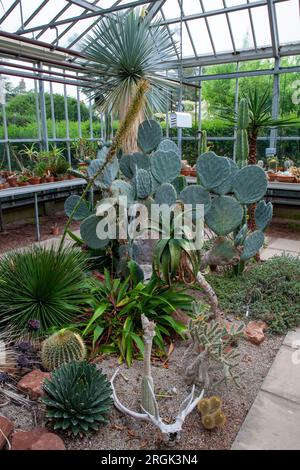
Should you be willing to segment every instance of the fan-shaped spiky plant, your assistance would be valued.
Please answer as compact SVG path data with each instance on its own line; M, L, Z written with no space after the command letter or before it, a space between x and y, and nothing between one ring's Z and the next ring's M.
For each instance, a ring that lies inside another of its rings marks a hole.
M60 429L65 430L74 435L79 435L86 434L92 431L97 431L100 423L107 423L106 415L113 401L111 397L112 391L109 382L104 374L93 364L82 362L72 362L62 366L51 374L51 379L44 382L44 386L47 396L42 399L47 408L47 416L53 420L54 424L54 429Z
M158 72L162 71L162 61L172 60L177 56L169 33L165 26L160 26L159 21L149 23L147 17L143 18L135 11L128 13L104 17L86 38L83 43L83 52L87 59L86 65L93 69L94 79L97 87L93 94L102 111L127 109L130 102L135 92L138 81L146 78L152 87L151 97L149 96L147 102L151 99L151 103L159 107L161 98L166 98L160 91L165 91L173 83Z
M9 253L1 259L0 270L0 323L16 327L15 331L23 331L27 326L29 320L34 319L40 322L39 335L52 326L61 327L73 320L80 311L80 306L87 298L86 282L83 271L85 266L85 256L83 252L68 248L57 251L52 247L47 249L42 247L33 247L28 250Z
M94 89L91 95L102 112L111 111L118 113L119 117L123 120L136 93L139 81L146 80L151 88L151 92L147 94L140 107L140 117L135 124L137 125L144 119L144 115L149 109L161 111L164 107L164 102L167 90L177 85L163 75L162 61L172 60L177 57L172 39L166 26L160 26L159 21L150 23L147 17L141 17L137 11L111 16L102 19L83 42L83 52L87 60L83 63L91 69L89 76L92 72L94 83ZM132 133L127 138L133 144L136 129L132 128ZM125 151L135 150L129 148L125 145Z

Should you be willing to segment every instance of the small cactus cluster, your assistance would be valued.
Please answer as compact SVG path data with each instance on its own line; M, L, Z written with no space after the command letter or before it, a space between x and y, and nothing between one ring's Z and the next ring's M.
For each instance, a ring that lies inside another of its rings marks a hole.
M187 186L186 178L180 175L181 168L179 152L175 143L168 139L163 139L160 125L153 120L142 122L138 131L138 145L141 152L130 154L119 153L96 180L96 185L101 189L103 196L117 199L118 196L126 196L129 205L139 202L149 207L153 203L172 205L176 203L191 204L193 208L198 204L204 205L204 223L217 235L216 246L212 254L217 262L216 251L222 251L222 263L234 264L238 260L246 261L255 255L264 243L263 231L272 219L272 203L265 204L263 200L267 190L267 179L264 170L255 165L244 166L241 170L232 159L218 156L213 152L205 152L198 157L196 164L198 183ZM81 220L81 237L88 247L95 250L106 248L111 241L109 234L105 240L97 237L97 226L102 216L97 212L91 212L84 200L79 206L76 213L77 220ZM246 222L247 208L254 203L259 203L255 218L257 229L254 233L248 233ZM104 146L99 152L98 158L90 162L87 172L91 179L103 164L108 148ZM242 132L248 126L247 101L240 100L239 130ZM73 211L79 196L70 196L64 205L68 215ZM206 256L206 264L210 266L209 256Z
M227 385L230 379L237 387L240 375L236 370L239 363L240 353L232 347L233 343L237 344L238 339L243 335L244 323L238 326L234 325L229 329L219 321L211 320L207 312L203 312L201 304L194 302L193 305L194 318L189 322L188 329L191 343L186 352L183 359L183 365L185 381L189 385L193 384L200 385L206 389L224 381ZM222 377L216 380L212 373L211 362L219 366L222 373Z
M201 414L201 422L205 429L210 430L220 427L224 426L226 422L226 417L224 413L221 408L222 408L222 403L221 399L217 396L211 396L213 397L203 399L199 401L198 406L198 410Z
M83 341L79 335L67 329L62 329L52 335L43 342L41 354L42 364L46 369L51 371L59 367L64 364L74 361L81 361L85 359L86 355L86 348Z

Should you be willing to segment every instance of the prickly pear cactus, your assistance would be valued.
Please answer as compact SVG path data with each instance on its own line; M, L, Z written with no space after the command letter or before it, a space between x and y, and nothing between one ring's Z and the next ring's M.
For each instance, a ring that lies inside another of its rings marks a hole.
M197 204L200 205L204 205L204 214L207 214L211 207L211 202L212 204L210 193L203 188L199 185L192 185L187 187L181 192L179 196L181 200L184 204L189 204L193 206L193 209L195 209Z
M263 169L255 165L250 165L241 169L235 176L233 180L233 190L236 197L238 201L242 204L251 204L257 202L263 198L267 191L267 178Z
M255 209L255 223L257 228L263 231L268 226L272 219L273 213L273 207L271 202L266 203L263 199L257 205Z
M235 177L239 170L239 169L235 162L231 159L224 157L228 161L230 168L230 173L228 177L218 186L213 189L213 192L220 195L224 195L229 193L232 192L233 187L232 186L234 177Z
M134 153L129 156L129 163L132 175L135 175L137 169L141 169L148 170L150 169L150 158L148 155L141 153Z
M83 240L88 246L90 248L96 250L105 248L109 244L110 240L109 238L102 239L97 236L97 227L100 221L101 221L101 217L99 217L93 214L86 218L81 224L80 229L80 233Z
M152 183L151 174L147 170L141 169L137 169L133 182L133 184L136 189L137 198L140 199L144 199L148 197L151 193L152 189Z
M138 131L138 146L145 154L149 154L157 148L161 141L163 136L161 127L155 120L144 121L144 122L140 124Z
M171 206L176 203L177 195L176 191L173 185L169 183L165 183L163 184L157 188L155 195L155 203L160 205L163 204L167 204L167 205Z
M88 217L91 213L88 206L86 202L81 200L80 196L76 195L70 195L66 200L64 205L64 209L67 216L70 217L71 214L75 208L79 201L80 204L75 213L73 217L74 220L79 221L83 220Z
M157 150L151 158L151 172L153 176L159 183L163 183L172 182L176 177L180 175L181 168L181 164L176 153L172 150L168 151Z
M178 195L187 185L187 180L185 176L181 175L179 176L178 176L172 181L172 185L173 185Z
M261 230L257 230L257 231L250 233L244 241L243 246L243 250L241 256L241 260L244 261L249 259L256 255L258 252L262 247L264 243L264 234Z
M220 236L228 235L240 226L242 222L244 213L243 208L236 199L231 196L220 196L214 198L210 209L206 215L205 221L209 228L211 228L216 234Z
M231 172L230 164L226 158L221 157L217 156L214 152L208 152L199 156L196 163L197 172L202 186L206 189L211 190L219 186L230 176Z

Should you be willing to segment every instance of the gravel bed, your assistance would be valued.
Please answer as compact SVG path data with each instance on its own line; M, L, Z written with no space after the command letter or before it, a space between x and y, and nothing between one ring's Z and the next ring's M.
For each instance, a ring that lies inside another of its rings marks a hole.
M239 348L241 356L239 371L243 373L238 390L232 383L227 387L223 382L213 390L209 391L209 395L215 394L220 396L223 401L223 409L227 417L225 428L209 431L205 430L202 425L199 413L195 410L186 420L180 440L174 447L178 450L218 449L230 449L233 442L254 400L282 342L282 337L268 336L260 346L256 346L244 340L240 341ZM110 414L110 422L107 426L103 426L98 432L90 437L78 438L71 438L61 435L65 442L67 449L82 450L113 450L164 449L165 445L162 440L159 431L150 423L136 421L132 418L122 414L112 407ZM186 348L186 344L182 342L177 342L174 350L166 364L160 361L153 364L152 372L156 387L156 393L171 397L159 399L160 415L168 422L172 422L178 411L182 399L188 394L190 389L183 381L181 360ZM116 381L116 390L121 401L133 410L139 411L139 399L142 365L142 361L135 361L129 370L124 363L120 368L120 374ZM12 419L16 429L29 430L34 427L46 424L42 406L38 405L28 408L12 405L8 405L1 408L1 413ZM111 378L118 365L117 357L106 357L99 362L99 367Z

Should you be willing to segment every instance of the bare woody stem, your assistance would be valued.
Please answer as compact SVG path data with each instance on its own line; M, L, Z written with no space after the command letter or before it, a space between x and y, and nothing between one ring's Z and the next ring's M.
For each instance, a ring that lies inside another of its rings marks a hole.
M68 230L81 203L85 198L87 194L93 186L95 181L104 170L107 165L112 161L118 149L121 148L123 143L139 115L139 114L145 103L145 97L150 88L149 81L142 79L137 83L137 87L135 95L123 121L122 121L108 152L104 163L89 181L76 205L74 207L65 226L59 247L59 252L63 247Z

